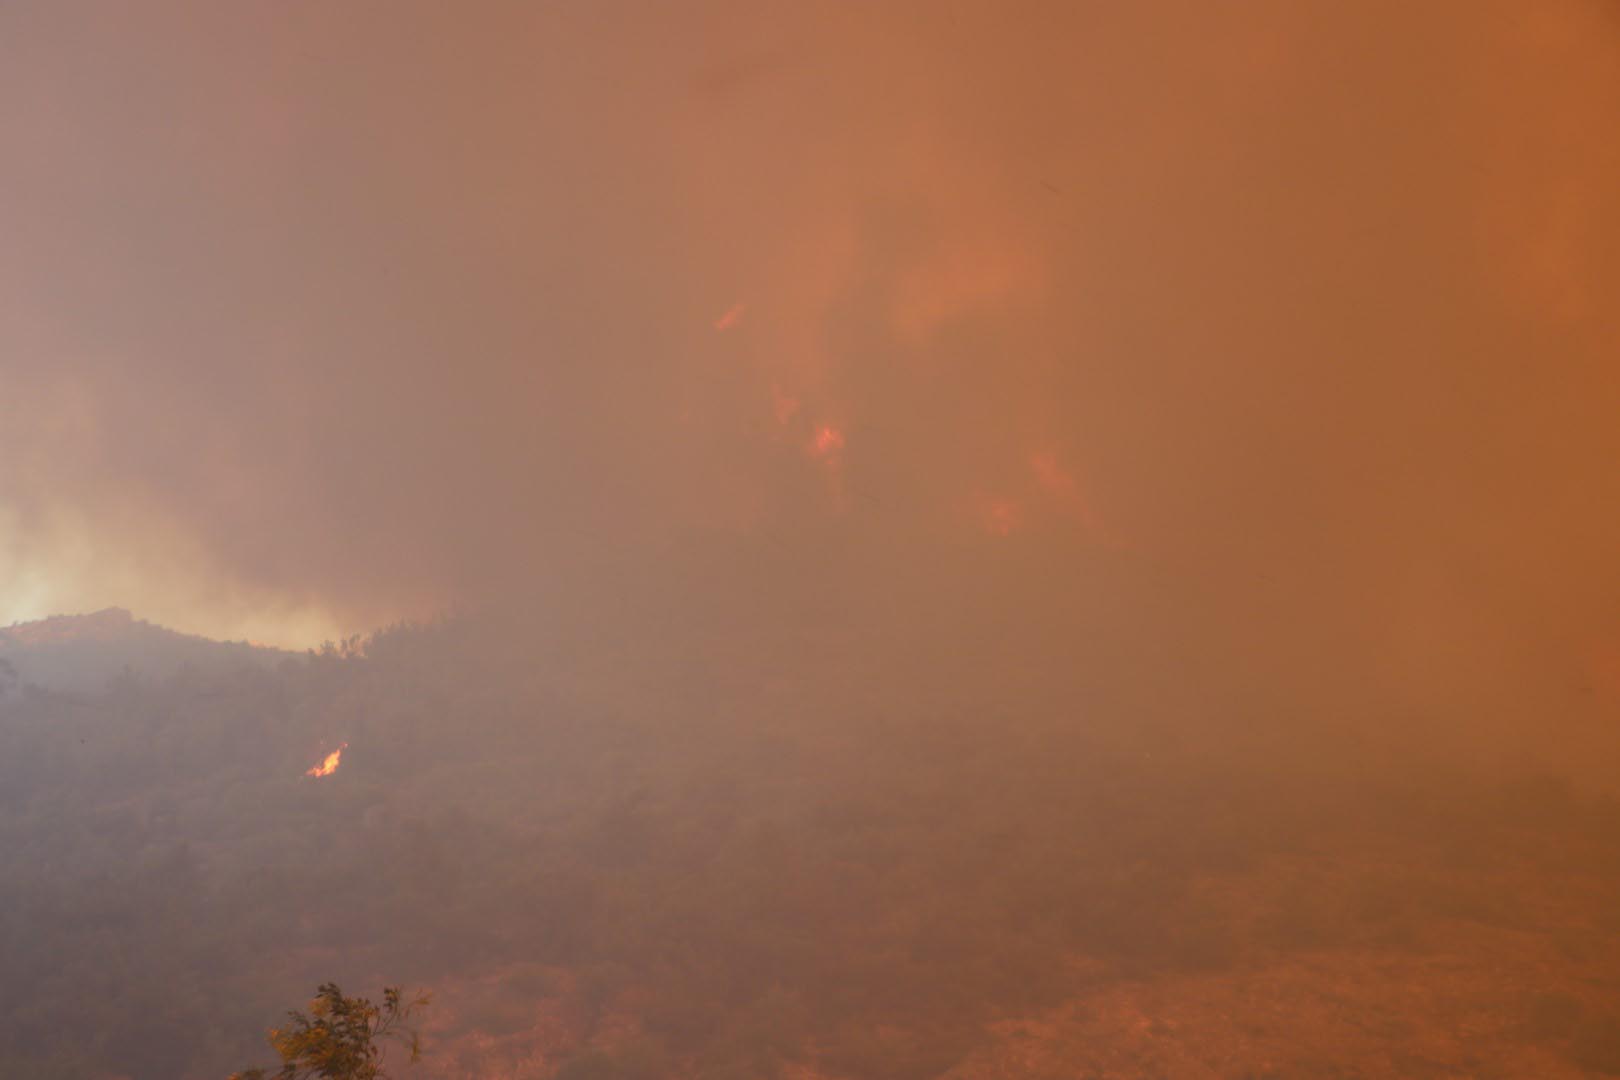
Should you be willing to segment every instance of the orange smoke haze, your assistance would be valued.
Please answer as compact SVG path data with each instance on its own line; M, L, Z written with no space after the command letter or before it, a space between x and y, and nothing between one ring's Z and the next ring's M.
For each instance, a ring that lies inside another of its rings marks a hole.
M117 604L188 630L296 644L463 605L524 604L560 620L599 589L690 589L689 610L755 602L785 621L831 594L895 620L894 640L1001 605L1009 639L1091 689L1164 707L1167 691L1280 716L1329 700L1333 709L1512 731L1554 704L1600 730L1609 699L1579 691L1595 643L1620 635L1620 308L1620 164L1607 133L1620 113L1620 15L1603 1L1210 5L1201 2L763 4L113 5L7 4L0 13L0 121L8 136L0 237L0 620Z
M1035 452L1029 456L1030 468L1039 485L1056 504L1060 512L1077 520L1089 538L1099 543L1118 546L1120 541L1108 530L1086 497L1073 473L1060 462L1055 454L1050 452Z
M800 399L785 392L778 385L772 384L772 413L778 425L787 425L798 412L802 403Z
M993 535L1002 536L1009 536L1021 527L1022 515L1018 504L1011 500L999 498L980 499L980 512L985 529Z

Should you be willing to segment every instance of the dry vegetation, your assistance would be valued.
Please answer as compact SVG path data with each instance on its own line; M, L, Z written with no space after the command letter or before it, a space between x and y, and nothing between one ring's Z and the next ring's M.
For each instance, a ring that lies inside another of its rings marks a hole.
M255 1059L258 1032L322 978L360 987L390 981L434 990L424 1076L532 1080L1082 1077L1563 1077L1620 1071L1620 807L1550 780L1487 781L1426 760L1389 761L1350 746L1197 748L1166 733L1113 732L1060 717L989 723L970 713L911 715L832 690L771 710L692 656L635 657L615 682L559 649L540 663L493 647L470 626L394 630L367 644L266 667L190 667L165 680L121 675L97 693L16 692L0 717L0 1075L67 1079L116 1072L142 1080L216 1077ZM311 780L303 771L337 740L351 745L335 775Z

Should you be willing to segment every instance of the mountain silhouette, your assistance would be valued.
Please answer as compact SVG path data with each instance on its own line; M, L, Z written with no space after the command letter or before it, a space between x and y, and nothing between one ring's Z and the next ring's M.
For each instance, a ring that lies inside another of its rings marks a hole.
M109 678L127 672L143 677L164 678L188 665L203 667L249 664L272 665L293 654L245 642L222 642L165 628L136 618L126 609L112 607L91 613L60 615L0 628L0 657L15 669L19 683L66 690L91 689L103 685Z

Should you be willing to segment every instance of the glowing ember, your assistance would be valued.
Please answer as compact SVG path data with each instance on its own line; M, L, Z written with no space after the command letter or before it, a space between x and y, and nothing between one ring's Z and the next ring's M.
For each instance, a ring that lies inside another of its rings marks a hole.
M326 755L322 762L306 771L305 775L318 778L333 775L340 765L342 753L347 747L348 743L343 743L337 749Z
M732 329L740 322L745 310L745 305L740 302L735 304L713 322L714 330L722 332Z
M815 454L822 457L830 457L845 447L845 437L841 429L828 425L820 425L815 432L812 445Z

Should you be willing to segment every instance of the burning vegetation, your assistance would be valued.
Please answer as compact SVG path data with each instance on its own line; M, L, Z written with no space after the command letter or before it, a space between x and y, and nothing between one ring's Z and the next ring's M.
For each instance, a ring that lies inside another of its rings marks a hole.
M307 770L304 774L309 777L318 778L333 775L340 766L343 752L348 748L348 743L345 742L329 753L318 763Z

